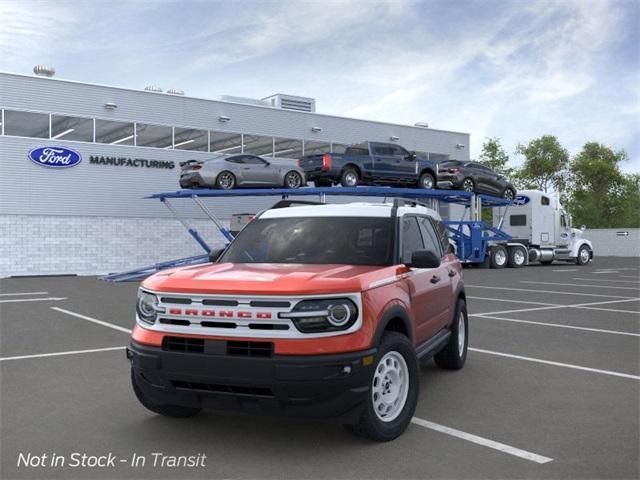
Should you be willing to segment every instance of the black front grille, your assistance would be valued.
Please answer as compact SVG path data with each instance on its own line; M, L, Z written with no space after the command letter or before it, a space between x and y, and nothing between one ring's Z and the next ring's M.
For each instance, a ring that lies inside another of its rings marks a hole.
M162 349L166 351L190 353L197 353L217 355L225 355L249 357L271 357L273 354L273 342L267 342L228 341L220 340L209 340L197 338L168 336L163 339Z
M227 354L230 355L257 357L270 357L273 353L273 343L269 342L234 341L227 341Z
M269 388L264 387L246 386L223 385L219 384L211 384L195 382L191 382L176 380L171 380L172 386L177 389L186 390L205 392L239 395L267 397L274 397L273 391Z

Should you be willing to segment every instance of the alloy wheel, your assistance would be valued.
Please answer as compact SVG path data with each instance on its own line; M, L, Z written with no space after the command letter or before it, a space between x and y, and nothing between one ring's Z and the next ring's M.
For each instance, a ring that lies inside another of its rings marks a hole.
M470 179L466 179L464 181L463 180L462 189L467 192L473 192L474 190L474 185L472 180Z
M300 187L302 182L299 174L295 172L290 172L287 174L286 181L287 187L290 188L295 189Z

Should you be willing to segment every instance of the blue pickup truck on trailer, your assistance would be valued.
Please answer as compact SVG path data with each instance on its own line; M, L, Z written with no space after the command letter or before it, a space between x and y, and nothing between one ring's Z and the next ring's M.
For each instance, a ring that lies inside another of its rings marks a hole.
M299 165L305 172L307 180L313 181L317 188L339 184L345 187L354 187L358 185L382 185L405 186L429 189L436 189L437 169L437 163L430 160L424 155L411 152L396 144L373 142L365 142L347 147L344 154L329 153L306 156L299 160Z

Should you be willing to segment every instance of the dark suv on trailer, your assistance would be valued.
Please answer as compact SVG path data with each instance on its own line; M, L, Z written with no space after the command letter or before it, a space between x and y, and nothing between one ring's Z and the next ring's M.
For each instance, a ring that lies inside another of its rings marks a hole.
M498 196L511 200L515 199L516 190L512 183L503 175L482 164L477 162L453 160L446 160L438 164L438 188L447 188Z

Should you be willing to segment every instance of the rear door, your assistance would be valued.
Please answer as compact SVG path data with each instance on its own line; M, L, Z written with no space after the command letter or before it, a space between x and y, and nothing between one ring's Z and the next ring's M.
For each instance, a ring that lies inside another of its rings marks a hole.
M412 268L411 273L406 279L411 297L411 309L416 328L416 343L420 344L425 342L441 329L443 324L448 323L445 318L448 307L449 296L447 292L447 286L450 282L445 269L441 266L435 269L424 269ZM410 263L412 254L416 250L430 249L435 251L437 255L442 256L442 252L438 245L433 246L431 238L424 239L419 221L422 222L421 217L413 215L406 215L402 218L401 239L401 254L403 263Z
M381 179L390 180L394 178L394 171L396 159L392 148L386 144L370 143L374 166L374 176Z

